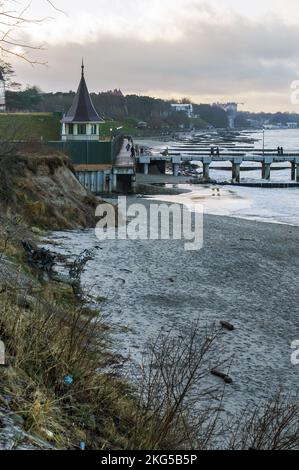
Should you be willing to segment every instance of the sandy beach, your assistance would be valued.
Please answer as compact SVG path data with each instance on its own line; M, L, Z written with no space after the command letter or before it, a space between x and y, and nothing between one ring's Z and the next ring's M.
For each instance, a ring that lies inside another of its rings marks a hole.
M204 220L204 247L201 251L185 252L183 241L135 241L127 240L98 242L93 230L77 232L61 232L51 235L62 246L54 251L63 251L71 257L87 248L99 247L95 259L88 264L83 280L87 291L107 298L103 310L115 327L115 342L117 351L140 362L146 342L154 340L161 329L166 332L173 329L178 336L184 334L193 322L199 320L203 328L223 320L230 321L236 329L223 335L219 345L219 354L231 362L230 373L234 383L227 388L224 408L227 415L232 415L245 407L270 397L281 388L287 393L295 393L299 383L298 367L291 364L291 342L299 338L299 294L298 283L299 261L298 254L299 228L286 225L272 224L233 218L205 215ZM130 202L141 202L147 206L153 201L131 197ZM219 385L219 379L212 377L210 385Z

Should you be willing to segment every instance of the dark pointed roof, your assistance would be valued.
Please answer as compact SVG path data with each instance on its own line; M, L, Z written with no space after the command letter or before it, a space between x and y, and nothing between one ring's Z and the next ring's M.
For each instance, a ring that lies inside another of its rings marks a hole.
M92 102L86 83L84 75L84 65L82 61L82 74L80 84L72 105L71 107L63 119L63 123L82 122L103 122L103 119L99 115L96 110Z

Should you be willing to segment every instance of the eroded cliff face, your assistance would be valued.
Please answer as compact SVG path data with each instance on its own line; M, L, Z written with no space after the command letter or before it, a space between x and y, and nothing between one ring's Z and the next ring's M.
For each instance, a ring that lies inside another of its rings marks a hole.
M0 157L0 204L2 216L17 217L25 224L50 230L95 227L95 209L98 202L94 196L83 188L76 178L70 161L67 157L58 153L47 155L36 154Z

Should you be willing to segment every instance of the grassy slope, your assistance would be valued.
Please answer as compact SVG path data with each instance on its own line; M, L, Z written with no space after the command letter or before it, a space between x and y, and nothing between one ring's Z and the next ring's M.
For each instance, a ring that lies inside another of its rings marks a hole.
M133 135L136 130L137 125L138 121L134 119L130 119L128 118L121 121L107 121L100 126L101 131L101 138L110 138L111 136L111 129L115 130L120 127L122 127L122 131L126 134Z
M28 270L19 243L9 244L5 252L13 259L17 258L15 277L1 282L0 308L0 337L5 341L8 369L0 369L0 406L5 408L9 396L10 413L23 423L24 429L31 434L39 436L59 448L76 448L82 440L90 449L128 447L128 425L132 421L134 409L125 384L112 375L99 372L114 362L107 346L108 331L103 322L99 311L89 311L75 297L68 287L54 283L41 284L33 271ZM63 379L67 376L72 376L74 381L72 385L66 385ZM22 283L18 282L22 272Z
M41 138L44 140L60 140L60 117L51 113L8 113L0 115L0 139L5 140L40 140Z
M86 226L82 217L81 208L87 213L94 210L94 202L86 198L86 192L81 186L79 192L72 177L67 157L59 155L29 155L18 157L1 157L0 162L1 177L0 192L1 209L0 218L0 339L5 342L7 369L0 368L0 408L5 410L32 435L37 435L57 447L64 449L76 449L83 440L89 449L123 449L141 446L146 434L143 424L139 431L139 409L126 382L120 379L116 373L119 359L115 360L109 349L109 329L102 319L100 309L91 311L76 296L70 287L60 283L41 280L40 272L29 266L21 242L25 239L38 241L36 228L56 229L60 227L77 227L79 222ZM72 385L67 385L64 380L67 375L73 378ZM76 210L69 204L81 198ZM60 195L62 199L56 208L50 207L55 204ZM64 173L63 179L56 177L59 171ZM46 188L48 188L48 205L46 199ZM65 189L63 181L70 185Z
M36 240L36 228L58 229L94 224L94 198L85 191L73 176L68 159L62 155L31 155L15 157L8 156L0 159L1 182L0 187L1 212L0 217L0 339L5 342L7 369L0 368L0 407L6 409L23 424L26 431L39 436L60 448L77 448L81 440L87 443L88 448L124 448L130 445L128 427L133 418L134 408L126 384L111 373L107 374L103 370L115 362L108 348L109 331L102 319L100 311L90 311L75 295L70 287L53 281L45 282L40 279L40 273L29 266L21 243L23 239ZM64 378L69 375L74 379L73 385L65 385Z

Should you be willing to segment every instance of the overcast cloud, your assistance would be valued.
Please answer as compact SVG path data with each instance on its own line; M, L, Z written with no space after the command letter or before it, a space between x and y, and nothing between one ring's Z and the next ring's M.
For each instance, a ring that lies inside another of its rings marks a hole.
M57 3L68 15L51 11L45 4L44 0L36 0L32 6L31 13L41 16L53 15L53 20L48 20L41 26L27 28L26 39L36 43L45 42L47 51L35 53L39 59L48 61L48 67L37 66L33 68L19 61L13 61L18 80L25 84L34 84L46 91L68 90L77 88L80 71L81 56L85 59L89 88L96 92L113 88L120 88L126 93L150 94L154 96L169 97L189 96L197 102L211 102L221 100L235 100L246 103L242 109L255 110L293 110L299 112L290 102L290 83L299 78L299 13L297 0L289 0L238 2L234 0L179 0L175 2L167 0L89 0L85 2L74 0L61 0Z

